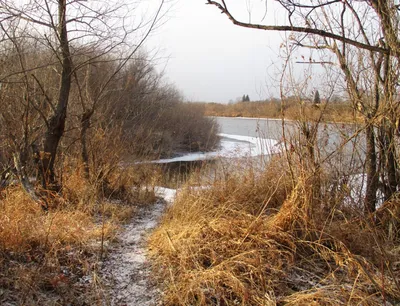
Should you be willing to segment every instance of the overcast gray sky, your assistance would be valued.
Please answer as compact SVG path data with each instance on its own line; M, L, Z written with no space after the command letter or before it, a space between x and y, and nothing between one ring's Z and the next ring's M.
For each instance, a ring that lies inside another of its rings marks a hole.
M189 101L227 102L247 93L253 101L278 95L274 79L278 78L281 63L278 57L279 47L283 39L283 34L242 28L235 26L213 6L205 4L206 0L177 0L168 13L165 24L154 33L146 45L148 49L156 48L161 50L160 54L169 58L166 67L166 75L169 81L175 84ZM248 14L245 0L235 0L231 6L232 12L243 20L248 21ZM265 12L263 1L249 1L253 7L249 7L252 13L251 17L253 22L260 22ZM277 20L285 20L284 12L268 6L268 18Z

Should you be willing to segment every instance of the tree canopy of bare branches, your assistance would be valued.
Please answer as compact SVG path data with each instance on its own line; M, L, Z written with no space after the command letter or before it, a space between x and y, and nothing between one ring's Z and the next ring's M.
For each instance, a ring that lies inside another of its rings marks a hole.
M247 28L269 31L291 32L289 44L301 48L315 49L325 54L330 54L335 57L334 68L341 72L354 108L364 117L366 146L365 161L365 171L367 178L367 188L364 201L366 212L374 211L376 207L378 188L382 191L386 200L390 199L400 186L398 167L398 131L399 103L398 99L399 81L400 43L399 26L400 14L398 1L370 0L366 1L336 0L303 1L291 0L279 0L274 2L280 6L286 17L276 22L269 17L268 10L269 0L265 1L267 9L264 17L259 23L242 21L230 10L231 0L207 0L207 4L215 7L236 25Z
M203 120L201 112L191 110L183 105L181 95L172 85L166 83L161 74L156 71L154 60L144 50L143 46L150 34L162 24L166 8L163 0L146 12L137 1L90 1L42 0L0 1L0 86L0 123L2 144L0 162L6 172L13 168L29 193L33 195L29 177L36 176L43 189L61 191L63 159L70 153L81 161L86 179L106 175L100 169L101 164L107 162L115 168L118 164L117 156L123 151L137 155L170 153L182 145L189 148L203 138L199 146L203 148L208 145L203 134L213 128L213 122L205 119L195 127L195 121ZM187 128L179 131L176 125L181 121L187 123ZM175 114L188 115L187 119L176 118ZM194 115L191 124L189 115Z

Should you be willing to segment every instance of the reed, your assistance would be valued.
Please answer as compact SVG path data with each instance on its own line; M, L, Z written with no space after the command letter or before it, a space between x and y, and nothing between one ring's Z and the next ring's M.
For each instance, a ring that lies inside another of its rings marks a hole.
M180 192L173 206L169 208L158 229L152 234L149 244L150 253L155 262L155 273L164 288L164 305L381 305L386 302L397 303L400 299L399 272L394 255L399 255L399 236L389 238L387 227L363 218L355 211L346 211L341 202L326 206L328 194L318 191L332 184L328 175L316 177L304 169L297 168L294 179L288 171L282 158L274 158L265 170L259 171L251 166L241 173L221 177L206 188L198 189L188 186ZM391 209L392 223L399 220L398 212L395 218Z
M136 210L137 205L145 205L155 200L154 193L150 190L143 190L141 186L132 187L135 179L132 170L118 171L107 177L107 186L103 180L90 181L82 177L82 167L65 167L64 182L62 192L53 194L47 193L46 198L50 207L46 212L18 185L11 185L0 191L0 205L2 212L0 218L0 283L2 303L20 305L91 305L107 300L106 294L98 274L99 263L107 252L107 243L114 240L123 223L131 219Z

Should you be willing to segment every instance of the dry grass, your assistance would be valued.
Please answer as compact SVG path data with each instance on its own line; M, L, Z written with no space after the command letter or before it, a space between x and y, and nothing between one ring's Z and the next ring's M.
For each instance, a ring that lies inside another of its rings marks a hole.
M16 252L20 252L28 249L33 246L41 248L47 248L54 244L63 245L67 245L72 243L82 245L92 238L97 239L101 233L91 219L91 216L79 209L71 209L53 210L48 213L44 213L37 203L34 202L18 187L7 190L6 198L1 201L2 214L0 223L2 224L0 238L0 243L2 250ZM107 236L113 232L112 226L107 226L105 232Z
M0 218L0 287L1 303L10 303L18 305L92 305L105 299L101 283L97 275L97 264L103 251L102 241L112 241L117 233L121 223L130 219L135 211L135 206L139 203L147 203L154 199L154 194L150 192L142 192L128 187L132 182L132 173L128 170L108 176L107 192L103 182L89 182L82 178L80 167L65 172L62 194L52 194L48 199L50 204L47 213L18 186L11 186L1 191L0 200L1 213Z
M277 100L275 101L240 102L233 104L207 103L199 103L205 107L205 116L211 116L236 117L276 118L282 118L282 107L281 101ZM284 111L285 119L296 120L300 117L306 115L307 118L315 118L319 117L321 109L324 109L323 117L322 120L326 122L349 122L351 123L360 119L354 117L355 112L351 104L343 102L339 103L334 103L322 104L316 108L311 102L306 102L303 104L298 103L298 101L285 101Z
M174 205L169 209L160 226L153 234L150 241L150 251L156 263L156 270L165 290L164 305L366 305L381 305L386 301L395 302L400 300L400 288L398 284L399 271L394 254L399 254L399 236L389 239L387 226L374 225L353 215L345 219L340 212L340 205L329 211L317 208L323 201L323 194L317 199L312 176L301 173L295 181L291 180L280 160L276 160L261 175L250 169L240 175L234 175L214 183L210 188L199 190L188 188L180 193ZM321 180L318 184L330 184ZM353 244L355 240L361 241L357 245ZM390 218L392 223L396 218Z
M4 289L3 296L7 302L13 302L19 304L53 304L61 304L64 299L80 304L81 302L74 297L78 295L79 288L73 288L72 284L76 283L80 277L92 274L92 262L89 257L95 257L97 250L90 245L103 235L110 239L115 233L116 227L109 220L103 228L95 223L93 217L78 209L59 209L44 213L37 203L33 202L19 187L6 189L0 204L3 212L0 219L0 254L1 262L0 269L1 273L0 281Z

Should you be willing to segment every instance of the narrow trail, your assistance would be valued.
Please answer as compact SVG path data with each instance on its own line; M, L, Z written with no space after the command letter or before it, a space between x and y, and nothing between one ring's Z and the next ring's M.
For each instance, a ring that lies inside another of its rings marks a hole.
M119 234L118 238L119 242L109 250L109 256L103 265L102 274L106 282L110 288L109 294L110 298L109 305L132 306L136 305L151 306L157 305L160 293L156 286L152 281L150 277L150 263L147 261L145 244L149 231L155 228L167 205L165 201L161 200L154 204L140 208L130 223L126 224L123 231Z

